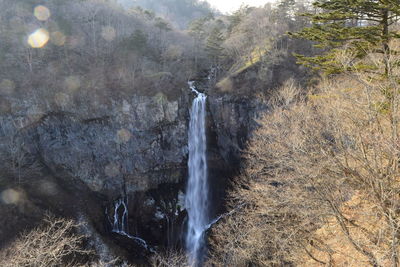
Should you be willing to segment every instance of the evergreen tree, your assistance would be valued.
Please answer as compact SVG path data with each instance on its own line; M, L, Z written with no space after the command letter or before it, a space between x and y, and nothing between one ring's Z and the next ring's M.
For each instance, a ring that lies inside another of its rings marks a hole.
M212 60L214 64L218 65L222 56L224 48L223 49L222 44L224 40L223 34L220 28L219 27L215 27L211 32L207 39L206 43L206 47L205 49L208 54Z
M248 15L251 10L251 8L247 5L242 5L239 9L232 13L232 15L228 16L229 25L227 31L228 29L228 34L232 33L233 29L242 22L246 15Z
M122 42L123 47L128 50L132 50L140 53L141 54L145 54L148 46L147 41L148 43L147 37L145 33L139 29L136 29L132 35L124 40Z
M296 9L295 11L296 5L296 1L294 0L281 0L278 5L276 9L274 9L273 14L273 20L280 24L287 24L289 30L295 30L296 26L295 16L296 14Z
M293 10L296 4L296 1L294 0L281 0L279 4L278 5L278 9L277 7L278 14L282 15L285 19L291 19L292 14L293 15L291 11Z
M201 50L203 45L203 41L206 36L205 28L204 23L205 25L205 20L204 18L202 19L193 20L189 26L189 35L193 37L194 43L194 51L193 51L195 67L197 71L200 50Z
M162 31L167 32L172 30L172 29L168 23L169 22L167 22L161 18L159 17L156 18L155 27L156 27L160 30L160 34Z
M315 46L322 49L323 53L313 57L309 57L302 55L297 55L299 62L312 68L321 70L327 74L339 73L346 70L339 63L336 57L339 50L344 49L353 57L353 68L358 70L372 67L357 62L357 59L361 59L366 56L369 51L382 54L385 61L385 74L388 75L390 68L387 58L396 51L390 50L389 43L394 38L399 38L400 34L390 27L400 18L400 5L399 0L316 0L313 5L319 11L315 14L305 14L312 18L312 26L292 35L298 37L308 39L317 43Z

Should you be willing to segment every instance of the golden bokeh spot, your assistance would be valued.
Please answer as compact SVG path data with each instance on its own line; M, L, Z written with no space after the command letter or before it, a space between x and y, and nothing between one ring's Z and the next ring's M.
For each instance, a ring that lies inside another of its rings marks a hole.
M0 113L1 115L5 115L11 113L12 109L12 107L11 103L8 99L1 97L0 100Z
M85 45L85 37L77 35L73 36L68 36L66 39L66 45L69 47L67 48L73 49L79 47L81 47Z
M0 84L0 94L12 94L15 88L15 83L11 80L7 79L3 79Z
M102 190L104 186L104 182L100 179L93 179L88 185L88 186L92 191L96 191L97 192Z
M37 121L42 118L45 114L45 113L40 107L33 105L27 110L27 116L29 120L31 123Z
M17 204L21 199L21 193L13 189L8 189L3 191L2 190L1 197L1 201L6 204Z
M183 53L182 48L176 45L170 45L164 53L164 57L169 60L175 60L179 59L182 55Z
M110 177L115 177L119 175L120 173L120 169L119 165L118 165L114 163L112 163L108 164L105 168L105 174Z
M107 27L103 27L102 30L101 35L106 41L110 41L114 40L116 36L116 32L114 28L110 26L105 26Z
M51 196L55 195L58 193L58 189L56 184L50 181L42 180L39 183L38 190L42 193L46 195Z
M118 142L121 143L127 143L132 137L132 135L129 130L125 129L122 129L117 132L117 134Z
M68 95L64 93L56 93L54 99L55 101L58 106L63 107L67 106L70 101L70 99L69 95Z
M56 31L57 32L52 32L50 36L50 39L52 43L58 46L62 46L64 45L66 41L66 37L62 32Z
M41 28L29 35L28 40L28 44L33 48L41 48L45 46L49 40L49 32L45 29Z
M40 5L38 6L36 6L34 10L34 15L37 19L41 21L45 21L49 19L51 14L50 15L50 11L47 7Z
M65 79L64 83L66 90L67 90L72 93L81 87L81 81L79 76L70 76Z

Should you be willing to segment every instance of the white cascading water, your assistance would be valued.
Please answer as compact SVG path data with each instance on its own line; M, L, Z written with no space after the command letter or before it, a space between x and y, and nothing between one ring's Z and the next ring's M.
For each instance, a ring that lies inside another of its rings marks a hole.
M128 233L128 210L127 203L124 199L120 199L114 203L114 212L113 221L109 220L112 227L112 232L125 236L133 240L148 250L152 252L154 252L153 248L147 245L146 241L138 237L133 236ZM107 209L106 214L108 217L107 213ZM122 210L122 215L121 213Z
M128 210L124 200L120 199L114 203L114 219L112 225L112 231L120 234L127 235L128 231L127 227L128 223L127 224L128 218ZM119 213L120 208L124 208L122 210L122 215L121 217Z
M188 254L189 262L191 266L197 266L201 263L202 250L204 243L204 233L207 229L209 224L209 216L208 197L209 193L207 172L206 149L206 132L205 127L206 105L206 95L197 91L193 82L189 82L190 89L198 95L193 101L190 114L189 137L188 143L189 149L189 161L188 163L189 175L185 203L188 213L188 227L186 239L186 246Z

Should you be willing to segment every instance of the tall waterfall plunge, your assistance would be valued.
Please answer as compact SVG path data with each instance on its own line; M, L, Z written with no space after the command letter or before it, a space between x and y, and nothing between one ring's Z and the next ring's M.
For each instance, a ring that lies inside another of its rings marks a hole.
M206 132L205 127L206 105L206 95L197 91L193 82L189 82L190 89L198 95L193 101L192 108L190 114L189 137L188 141L189 151L189 160L188 164L189 174L185 204L188 211L188 229L186 239L186 246L191 266L197 266L201 262L202 250L204 246L204 233L207 229L209 225L209 211L208 198L209 193L207 172L206 149Z

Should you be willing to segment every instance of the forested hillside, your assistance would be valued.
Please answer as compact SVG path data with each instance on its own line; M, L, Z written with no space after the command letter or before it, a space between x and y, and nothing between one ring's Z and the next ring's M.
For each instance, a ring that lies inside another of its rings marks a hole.
M204 17L213 14L218 13L218 10L213 10L208 2L201 0L135 0L118 0L116 1L126 8L140 7L153 12L169 21L176 27L182 29L186 29L190 22L195 19Z
M311 68L321 76L312 87L302 87L295 81L289 80L268 99L271 110L259 120L260 126L254 133L245 152L245 162L229 197L232 214L214 229L211 236L212 250L209 263L219 266L399 266L399 174L399 77L398 61L400 4L396 1L355 1L330 0L313 2L317 12L306 13L312 24L296 32L290 32L291 36L313 40L316 50L314 55L297 54L298 62Z
M193 74L192 67L190 62L191 44L190 38L172 29L167 22L151 13L137 9L126 10L115 4L99 1L49 1L43 9L36 9L37 15L33 16L33 9L40 3L36 1L5 1L1 4L10 7L2 11L1 74L4 86L13 90L4 91L5 95L24 91L32 95L32 99L51 99L49 105L55 104L63 108L64 100L69 99L68 105L86 99L87 103L94 103L92 96L98 97L98 101L107 101L108 95L121 95L134 93L147 94L155 94L155 89L162 82L164 92L171 93L178 86L184 84L189 76Z

